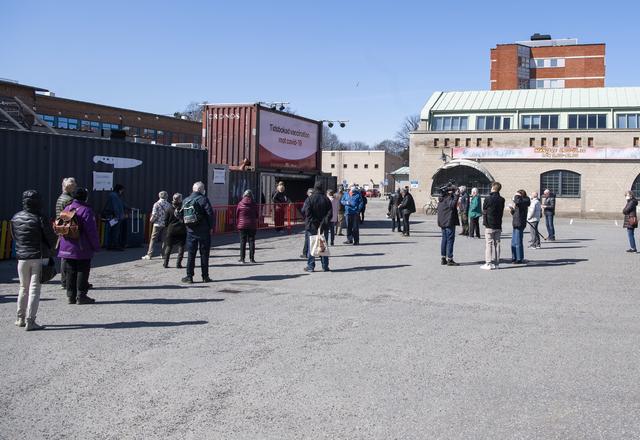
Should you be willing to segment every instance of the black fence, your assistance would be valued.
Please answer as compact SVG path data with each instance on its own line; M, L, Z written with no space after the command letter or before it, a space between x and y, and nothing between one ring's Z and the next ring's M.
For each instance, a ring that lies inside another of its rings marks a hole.
M90 192L89 202L99 215L107 199L111 184L121 184L125 186L124 199L129 206L145 212L150 211L159 191L164 190L171 194L179 192L186 196L191 193L192 184L197 181L207 182L207 150L193 150L183 148L63 135L0 129L0 150L2 154L0 165L0 175L3 196L0 208L0 220L9 220L21 207L21 193L27 189L36 189L42 194L45 205L44 213L53 218L56 199L60 195L62 178L74 176L79 185L88 188Z

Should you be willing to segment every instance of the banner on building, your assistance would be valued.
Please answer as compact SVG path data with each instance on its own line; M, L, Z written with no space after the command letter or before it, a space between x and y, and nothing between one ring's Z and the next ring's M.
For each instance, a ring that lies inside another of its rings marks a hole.
M493 160L508 159L563 159L586 160L640 160L640 148L605 148L583 147L530 147L528 148L453 148L452 155L454 159L489 159Z

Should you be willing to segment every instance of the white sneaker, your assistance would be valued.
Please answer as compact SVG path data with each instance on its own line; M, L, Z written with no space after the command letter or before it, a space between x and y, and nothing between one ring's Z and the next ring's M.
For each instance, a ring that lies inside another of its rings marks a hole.
M151 258L151 256L147 255L144 256L140 258L143 260L150 260Z
M480 269L485 270L492 270L494 268L492 264L489 264L485 263L484 265L480 266Z

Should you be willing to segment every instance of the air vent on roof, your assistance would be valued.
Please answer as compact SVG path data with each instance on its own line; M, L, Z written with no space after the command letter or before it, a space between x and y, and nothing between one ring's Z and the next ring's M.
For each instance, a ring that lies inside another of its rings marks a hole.
M551 35L547 34L543 34L535 33L530 38L531 41L550 40L552 39Z

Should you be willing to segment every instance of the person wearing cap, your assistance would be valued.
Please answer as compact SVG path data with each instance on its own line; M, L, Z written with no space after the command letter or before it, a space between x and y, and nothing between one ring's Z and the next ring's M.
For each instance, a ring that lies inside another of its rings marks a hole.
M100 251L100 245L94 212L87 203L89 193L86 188L77 188L72 194L74 201L65 208L65 212L75 211L75 218L77 219L80 235L78 239L69 239L65 237L61 237L58 256L65 259L65 267L67 283L67 295L69 304L91 304L96 301L87 295L89 287L89 280L91 264L91 260L96 252Z
M240 234L240 257L239 262L246 263L246 247L248 242L249 248L249 258L251 263L255 263L255 240L258 223L259 211L258 207L253 198L253 194L251 190L246 190L241 200L238 204L236 210L236 216L237 228Z
M153 258L155 244L163 242L167 212L171 208L171 204L167 201L168 197L168 193L165 191L161 191L158 195L159 199L154 204L152 208L152 214L150 218L150 223L152 223L152 230L149 242L148 253L141 258L147 260Z
M163 247L163 259L164 257L163 267L168 269L171 252L174 246L178 247L177 261L176 268L182 268L182 263L186 241L187 232L185 224L178 218L177 213L182 207L183 196L179 193L175 193L172 198L172 203L170 208L168 209L165 221L165 226L166 230L165 239Z
M11 221L11 232L15 246L16 257L18 261L18 272L20 284L17 303L17 318L15 325L19 327L26 327L26 331L39 330L45 327L36 324L36 317L38 309L40 296L42 265L41 259L53 255L57 239L48 220L41 214L42 201L39 193L35 190L26 190L22 196L23 210L15 214Z

